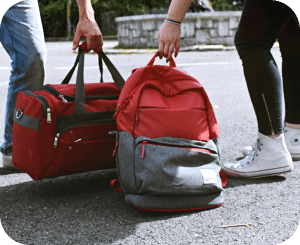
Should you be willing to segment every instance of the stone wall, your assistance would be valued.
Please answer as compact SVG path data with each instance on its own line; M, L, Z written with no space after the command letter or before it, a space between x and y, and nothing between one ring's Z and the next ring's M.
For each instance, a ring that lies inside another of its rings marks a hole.
M241 11L222 11L218 12L213 12L187 13L183 22L181 25L181 46L190 46L200 44L215 44L234 45L234 36L237 29L241 14ZM156 15L143 15L122 17L118 17L115 19L118 25L118 35L119 45L136 48L145 47L158 47L158 33L166 17L166 14L160 14Z

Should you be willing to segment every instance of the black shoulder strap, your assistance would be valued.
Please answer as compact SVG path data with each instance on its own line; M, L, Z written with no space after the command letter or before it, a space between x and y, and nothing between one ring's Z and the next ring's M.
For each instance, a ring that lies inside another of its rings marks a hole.
M125 81L118 71L102 50L98 55L99 57L99 61L102 58L107 67L111 74L114 81L119 89L122 90L123 87L125 83Z

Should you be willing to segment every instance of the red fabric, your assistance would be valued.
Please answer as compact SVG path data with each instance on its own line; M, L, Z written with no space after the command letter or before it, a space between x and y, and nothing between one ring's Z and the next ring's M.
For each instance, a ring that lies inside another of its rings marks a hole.
M16 168L25 172L29 167L29 176L38 176L38 168L37 163L40 156L40 151L37 145L41 144L41 136L40 131L35 130L27 128L15 123L13 133L13 142L14 140L13 149L13 163ZM16 109L22 108L24 114L32 117L41 118L42 112L41 106L41 102L37 99L26 95L27 94L19 93L17 99ZM42 120L41 125L45 122ZM20 136L22 137L20 140Z
M226 175L221 171L220 170L220 175L222 183L222 187L224 188L227 184L228 183L228 179Z
M70 131L65 132L59 139L57 148L56 149L56 159L53 165L54 170L51 175L54 177L68 174L85 172L99 169L103 169L115 167L114 160L112 153L114 149L115 137L106 133L116 129L116 124L104 124L102 125L84 126L71 129L72 135ZM75 142L74 138L81 141Z
M157 109L142 109L138 109L136 116L136 124L133 133L133 137L135 138L139 136L145 136L150 138L167 137L184 138L194 140L204 141L208 141L210 137L209 129L207 122L207 115L206 111L200 110Z
M161 137L175 137L207 141L219 137L218 125L211 105L207 95L201 84L194 78L174 67L155 65L150 65L150 61L148 66L136 69L126 82L119 97L116 116L118 131L127 131L134 137L143 136L152 138Z
M149 66L153 65L155 60L159 55L159 51L157 51L157 52L150 61L147 66ZM171 67L176 67L176 65L172 57L171 57L169 65Z
M118 88L115 84L116 83L101 83L101 85L98 84L100 83L85 83L85 91L87 96L92 96L111 95L118 95L120 94L120 90ZM75 96L75 84L60 84L56 85L51 85L52 87L61 93L67 95L71 96Z
M123 191L122 187L118 186L120 187L118 187L117 188L116 183L119 185L120 185L120 180L118 179L115 179L111 180L110 184L112 188L116 191L120 193L123 193Z
M16 105L16 109L21 109L25 115L40 119L40 126L38 131L24 127L14 122L13 139L13 163L15 167L27 173L35 180L46 178L51 178L63 175L78 173L101 169L115 168L115 161L112 155L115 145L115 135L108 134L108 132L117 130L116 123L85 126L71 128L72 135L68 129L58 140L58 146L54 148L54 141L56 134L56 117L63 115L69 115L74 113L74 102L65 103L57 97L45 91L40 90L32 93L42 96L46 98L51 110L51 123L48 123L46 118L41 117L43 113L40 100L21 92L19 93ZM86 97L87 96L119 95L120 91L114 83L96 83L92 84L85 84ZM86 112L112 111L116 110L117 100L101 100L86 101ZM70 96L74 96L75 92L75 85L51 85L61 93ZM82 139L75 143L75 139Z

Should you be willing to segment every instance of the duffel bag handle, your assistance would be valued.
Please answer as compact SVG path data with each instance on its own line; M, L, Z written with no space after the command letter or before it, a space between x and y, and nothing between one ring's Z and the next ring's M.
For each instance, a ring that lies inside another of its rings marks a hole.
M86 42L85 42L80 45L78 51L79 49L75 62L73 66L67 75L64 79L61 84L68 84L70 81L77 66L79 62L79 51L82 50L86 53L88 52L86 51L87 47ZM101 75L100 82L103 82L103 69L102 60L100 57L99 60L98 59L100 73Z
M98 54L99 67L101 75L100 83L101 82L103 82L103 70L102 59L110 72L113 79L119 89L122 90L123 87L125 83L125 81L118 71L103 51L100 51ZM87 43L85 40L80 46L80 48L84 50L85 53L87 53Z
M79 55L78 53L79 61L78 70L77 74L75 92L74 110L74 114L81 114L85 113L85 95L84 76L84 51L81 49L79 49Z
M84 74L84 55L86 48L86 42L79 46L78 56L77 57L74 65L69 72L63 81L62 84L68 84L72 76L77 65L78 65L78 69L76 81L75 95L74 112L76 114L80 114L85 113L85 97ZM125 83L125 81L115 67L110 61L106 55L105 55L102 50L98 55L99 59L99 67L101 75L101 79L100 82L104 82L102 76L103 72L102 59L103 59L108 68L117 87L121 90Z
M125 81L116 68L108 58L104 52L102 51L98 53L98 60L100 73L101 75L100 82L103 82L103 69L102 60L104 61L107 67L111 74L114 81L119 89L121 90L125 83ZM79 62L79 52L73 66L61 84L68 84ZM87 46L86 41L79 46L79 50L83 50L85 53L87 49L86 44Z
M153 65L156 58L157 57L159 56L159 50L153 57L147 65L148 66L152 66ZM171 67L176 67L176 65L174 59L171 57L169 65Z

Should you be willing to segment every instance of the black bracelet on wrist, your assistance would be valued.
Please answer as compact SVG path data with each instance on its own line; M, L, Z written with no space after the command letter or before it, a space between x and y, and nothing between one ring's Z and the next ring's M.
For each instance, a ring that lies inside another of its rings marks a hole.
M167 22L178 25L181 25L181 22L174 21L172 20L166 19L163 21Z

